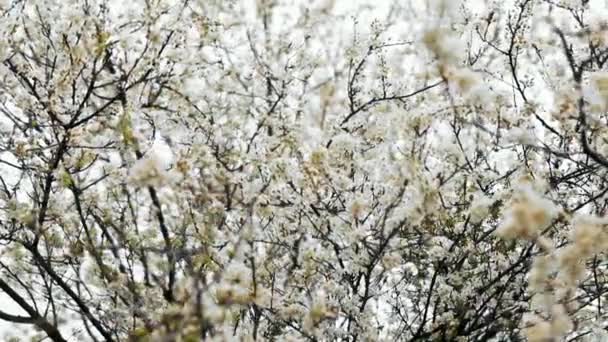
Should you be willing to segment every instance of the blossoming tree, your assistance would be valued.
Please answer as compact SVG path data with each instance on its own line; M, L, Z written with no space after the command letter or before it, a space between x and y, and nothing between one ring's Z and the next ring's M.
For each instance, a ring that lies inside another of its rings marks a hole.
M24 336L55 341L510 341L603 340L608 326L605 295L608 291L608 221L604 217L608 204L608 72L607 6L600 0L408 1L168 0L1 0L0 9L0 289L6 339Z

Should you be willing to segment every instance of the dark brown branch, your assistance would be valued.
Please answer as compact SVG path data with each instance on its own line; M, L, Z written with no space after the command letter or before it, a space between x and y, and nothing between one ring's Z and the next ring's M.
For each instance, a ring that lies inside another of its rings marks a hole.
M8 314L0 311L0 319L1 319L21 324L33 324L35 325L45 332L50 339L56 342L68 342L62 336L57 327L52 325L44 318L31 306L7 283L4 280L0 279L0 289L3 291L21 307L31 317L17 316Z

